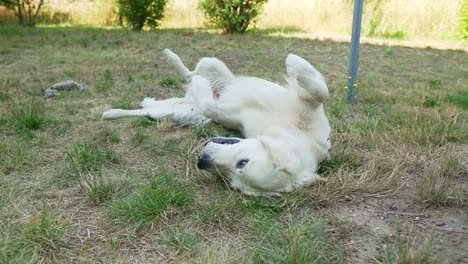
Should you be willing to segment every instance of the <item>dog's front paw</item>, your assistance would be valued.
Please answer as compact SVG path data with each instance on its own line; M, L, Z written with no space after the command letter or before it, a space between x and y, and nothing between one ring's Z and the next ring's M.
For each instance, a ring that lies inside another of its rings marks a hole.
M121 117L122 115L123 110L119 109L113 109L106 111L102 114L102 118L105 119L115 119Z

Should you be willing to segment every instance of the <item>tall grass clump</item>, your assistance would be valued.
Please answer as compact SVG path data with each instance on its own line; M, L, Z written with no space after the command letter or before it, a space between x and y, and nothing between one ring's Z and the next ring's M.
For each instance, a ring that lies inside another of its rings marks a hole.
M431 253L432 247L432 241L426 241L422 244L418 243L414 240L401 238L403 237L398 234L395 241L391 243L384 245L377 258L378 262L384 264L435 264L440 262L433 257Z
M431 160L430 164L426 165L423 170L420 177L416 183L416 194L417 200L428 205L436 207L466 203L466 197L463 197L463 186L458 186L456 183L459 178L466 172L461 162L458 157L451 156L440 149L441 156L436 160Z
M90 172L95 172L102 168L105 164L110 163L118 163L120 160L118 156L112 149L107 146L103 144L99 144L94 142L74 142L70 147L67 152L66 161L70 174L78 175Z
M6 104L6 110L9 115L11 119L11 122L14 128L19 131L27 131L38 130L42 128L51 121L44 117L45 110L44 107L44 103L37 100L29 100L31 101L23 102L11 101Z
M80 174L80 189L84 192L89 203L93 205L98 205L106 201L110 200L114 194L117 190L115 186L111 183L109 178L104 176L102 168L98 172L89 172L85 174L84 173Z
M184 184L177 182L175 172L163 167L160 167L155 174L147 186L146 186L141 190L122 199L114 201L110 206L110 210L111 214L124 221L133 223L136 227L140 227L146 224L157 221L173 207L182 207L187 205L191 199L191 195L188 188Z

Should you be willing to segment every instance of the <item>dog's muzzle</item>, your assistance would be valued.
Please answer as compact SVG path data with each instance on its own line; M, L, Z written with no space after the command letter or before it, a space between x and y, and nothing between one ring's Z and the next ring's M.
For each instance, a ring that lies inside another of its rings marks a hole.
M239 139L233 138L215 137L213 138L209 138L206 143L204 148L198 157L197 166L199 169L203 169L206 170L211 169L215 167L214 160L211 155L207 154L211 152L205 150L210 147L207 145L211 143L213 144L224 145L231 145L239 143L240 141Z
M205 170L213 167L213 160L210 155L203 153L201 153L198 157L197 166L199 169L203 169Z

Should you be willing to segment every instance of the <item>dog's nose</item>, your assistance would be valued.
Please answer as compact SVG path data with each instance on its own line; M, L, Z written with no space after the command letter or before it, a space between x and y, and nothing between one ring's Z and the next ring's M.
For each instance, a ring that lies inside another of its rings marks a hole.
M212 163L213 161L211 157L207 154L203 153L198 156L197 168L198 167L200 169L207 169L211 167L212 167L213 163Z

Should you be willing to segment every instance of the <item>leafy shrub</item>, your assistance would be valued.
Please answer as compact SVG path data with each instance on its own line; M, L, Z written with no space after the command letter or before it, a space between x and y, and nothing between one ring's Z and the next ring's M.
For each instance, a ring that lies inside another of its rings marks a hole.
M244 33L248 27L262 11L262 6L269 0L234 0L230 1L222 0L203 0L199 3L199 7L203 12L210 22L222 28L225 33Z
M168 0L118 0L119 15L122 24L125 20L126 25L137 31L141 30L145 24L151 28L155 28L159 25L158 21L162 19L164 15L164 9L166 5Z

